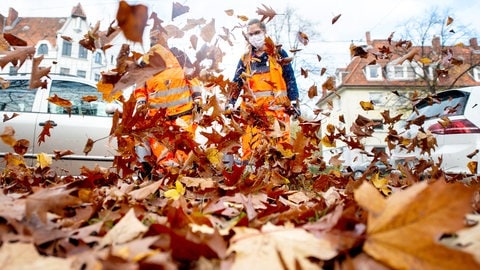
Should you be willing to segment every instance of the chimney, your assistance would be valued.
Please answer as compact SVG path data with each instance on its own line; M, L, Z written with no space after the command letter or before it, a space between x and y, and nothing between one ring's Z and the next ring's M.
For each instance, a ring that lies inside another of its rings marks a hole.
M366 44L369 45L371 44L371 35L369 31L367 31L366 34Z
M7 27L10 29L11 29L15 26L19 19L18 14L18 13L15 9L11 8L9 8L9 11L7 19L6 17L5 27Z
M476 50L479 49L478 45L477 38L472 38L469 40L470 46L470 47Z
M433 37L432 42L432 48L434 52L439 52L441 48L440 43L440 37Z

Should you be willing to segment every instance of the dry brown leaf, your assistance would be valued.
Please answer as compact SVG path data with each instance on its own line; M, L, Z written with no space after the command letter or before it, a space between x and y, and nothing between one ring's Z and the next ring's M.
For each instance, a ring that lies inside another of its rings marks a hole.
M417 183L404 190L395 193L385 200L371 183L365 182L354 192L355 199L368 213L367 239L364 245L364 251L373 257L396 269L479 269L480 264L474 260L472 255L448 247L438 242L443 233L451 233L465 227L464 219L466 214L472 211L472 200L475 187L469 187L462 183L448 183L443 180L435 180L431 184L425 181Z
M32 46L28 46L30 47L14 47L15 51L9 51L1 53L5 56L1 57L0 58L0 66L2 69L9 63L11 63L16 69L20 68L27 59L32 59L35 54L36 49Z
M23 47L28 46L27 42L24 40L10 33L3 33L3 35L4 39L8 42L10 46L19 46Z
M311 85L308 91L308 97L311 98L316 97L318 94L317 87L314 83L312 86Z
M44 79L42 82L42 78L47 77L50 72L51 68L51 67L46 68L44 67L40 67L40 64L44 57L44 55L40 55L42 56L36 57L34 58L32 62L32 68L31 77L29 83L29 88L31 89L35 89L39 87L43 89L47 89L47 81Z
M333 19L332 17L332 25L336 23L341 16L341 14L336 15Z
M446 26L449 26L452 22L453 24L454 19L452 17L448 16L446 23Z
M271 7L268 7L264 4L262 4L262 5L264 9L259 8L258 7L256 12L257 14L262 16L261 21L266 23L273 19L277 14Z
M142 43L142 41L144 30L147 24L148 16L148 10L147 6L143 5L130 5L125 1L123 0L119 2L119 6L117 12L116 17L118 25L121 29L127 39L136 42Z
M185 6L177 2L173 2L172 5L172 14L171 19L172 21L177 17L184 14L189 12L190 8L187 6Z
M317 237L303 229L284 226L277 226L267 223L259 230L243 227L233 227L235 234L230 241L231 243L226 253L234 254L235 258L231 269L250 269L254 264L256 269L315 269L317 266L308 259L311 258L316 258L324 260L329 260L338 254L330 241ZM256 252L252 252L252 247L255 247Z
M206 25L201 29L200 37L206 42L209 43L213 38L216 32L215 31L215 19L211 18L213 19Z

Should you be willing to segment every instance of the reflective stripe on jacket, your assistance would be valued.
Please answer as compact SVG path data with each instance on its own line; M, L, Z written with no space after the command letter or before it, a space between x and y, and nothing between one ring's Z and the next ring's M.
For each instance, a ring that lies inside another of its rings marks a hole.
M183 69L177 59L170 50L158 44L150 49L148 53L144 57L144 61L148 63L149 57L153 56L155 52L165 61L166 67L163 71L146 81L145 85L136 89L134 93L136 100L145 100L150 108L156 109L161 108L166 108L166 112L167 116L172 116L183 113L193 108L192 91L190 87L192 83L185 78ZM195 87L199 87L197 84Z
M269 55L267 62L262 66L256 65L254 62L259 60L251 58L253 57L251 53L246 53L243 58L246 70L246 82L252 93L255 96L257 105L261 105L266 103L271 104L288 104L287 90L285 81L282 75L283 71L281 65L277 62L275 58Z

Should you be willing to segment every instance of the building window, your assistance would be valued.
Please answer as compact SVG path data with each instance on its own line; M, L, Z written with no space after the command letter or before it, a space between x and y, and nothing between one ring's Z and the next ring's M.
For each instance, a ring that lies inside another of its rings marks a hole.
M86 78L86 71L82 70L77 70L77 76L79 77Z
M68 68L60 68L60 74L63 75L69 75L70 73L70 69Z
M100 64L102 64L102 57L100 52L97 52L95 55L95 63Z
M100 77L101 79L100 74L95 74L94 76L94 80L98 82L99 80L100 82Z
M18 73L18 71L16 67L12 66L10 66L9 71L9 75L17 75Z
M373 125L373 129L379 131L384 129L383 121L380 119L375 119L371 120L376 124Z
M385 102L384 101L385 98L382 92L370 92L369 95L369 100L375 105L384 105Z
M79 51L78 58L84 59L88 58L87 57L88 52L86 48L80 45L79 47Z
M73 43L64 40L63 42L62 51L62 56L71 56L72 44Z
M37 54L40 55L47 55L48 53L48 48L47 44L41 44L38 48L37 50Z
M368 80L378 80L382 79L382 75L381 66L379 65L369 65L365 67L366 71L365 73Z

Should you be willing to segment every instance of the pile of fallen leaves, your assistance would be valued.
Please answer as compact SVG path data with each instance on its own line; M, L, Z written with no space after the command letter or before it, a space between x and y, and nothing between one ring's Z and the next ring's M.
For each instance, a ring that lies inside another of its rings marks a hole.
M247 164L240 163L226 164L225 159L238 153L243 128L254 121L257 126L268 123L265 113L254 108L243 111L225 112L217 95L209 95L196 121L207 141L200 144L179 128L158 125L166 120L162 111L144 121L146 112L135 108L135 100L122 100L123 112L117 111L112 119L111 135L118 140L118 153L111 168L83 168L80 176L60 177L50 170L47 163L40 161L41 166L31 168L20 166L21 162L11 164L1 173L0 214L0 264L3 269L33 268L38 269L248 269L438 269L480 269L480 229L478 213L480 209L478 180L446 176L436 164L421 162L412 168L402 167L400 174L380 175L372 165L360 179L354 179L351 172L343 171L338 155L325 162L320 154L320 146L330 147L340 140L351 148L363 149L360 139L372 135L374 122L360 115L351 128L353 136L342 129L329 125L326 135L320 136L320 121L307 121L300 118L291 143L278 144L276 138L281 137L280 122L275 124ZM144 139L152 136L170 142L169 147L189 153L188 157L159 178L139 178L135 146ZM129 83L147 78L137 66L131 64L136 59L124 58L122 68L105 73L99 88L108 96ZM129 6L120 1L122 31L129 33L129 14L145 10L140 6ZM392 129L399 119L384 111L383 124L390 125L389 146L405 140ZM203 81L207 87L218 87L224 95L229 92L230 83L222 77L208 76ZM375 161L387 161L386 153L370 153ZM162 68L162 62L144 68L146 74ZM406 145L410 148L424 144L413 140ZM418 174L429 168L429 178ZM174 3L177 11L185 10L184 6ZM95 41L95 32L87 36ZM21 157L22 149L13 149Z

